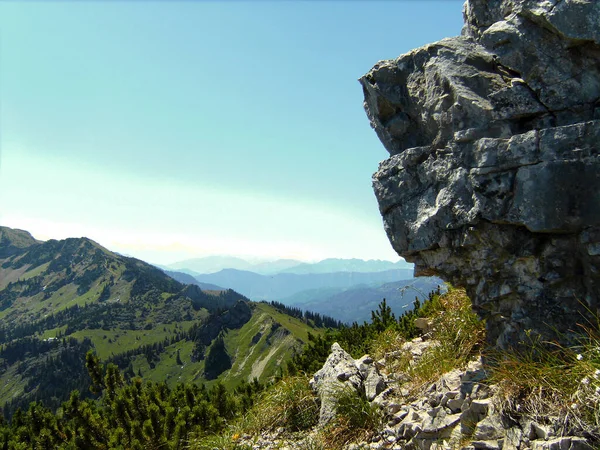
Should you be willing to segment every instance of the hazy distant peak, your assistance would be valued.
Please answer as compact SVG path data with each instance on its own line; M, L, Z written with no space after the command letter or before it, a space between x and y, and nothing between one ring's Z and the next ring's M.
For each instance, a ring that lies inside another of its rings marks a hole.
M378 272L397 269L409 269L413 266L403 260L394 263L394 262L382 260L364 260L355 258L349 259L329 258L313 264L306 263L287 269L281 272L302 274L315 273L353 272L364 272L362 273Z
M186 269L200 274L215 273L226 268L232 268L242 270L247 270L251 268L252 264L245 260L237 257L229 256L207 256L209 257L196 258L185 260L168 265L169 268L177 270Z
M303 264L303 262L298 260L288 259L278 259L278 260L260 263L253 265L250 270L257 273L265 275L273 274L285 271L285 270L298 265Z
M182 271L194 276L200 274L210 274L219 272L224 269L230 269L253 272L264 275L273 275L279 273L294 273L298 274L319 273L350 272L377 272L398 269L409 269L413 266L402 259L396 262L381 260L364 260L356 258L349 259L337 258L328 258L315 263L309 263L291 259L280 259L272 261L253 263L238 257L224 256L209 256L209 257L189 259L169 265L167 269Z

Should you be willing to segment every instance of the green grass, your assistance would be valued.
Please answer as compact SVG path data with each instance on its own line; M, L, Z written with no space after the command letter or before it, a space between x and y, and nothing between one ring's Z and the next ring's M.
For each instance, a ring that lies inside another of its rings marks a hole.
M80 330L68 335L81 340L85 337L90 338L94 344L97 355L103 360L108 358L114 354L122 353L139 347L143 345L157 343L174 334L176 330L176 326L180 326L184 331L189 329L196 321L187 321L178 323L164 324L160 324L149 330L124 330L120 329L114 330L90 329Z
M400 354L385 360L388 368L395 372L402 372L410 379L404 387L409 390L411 397L416 397L420 395L422 389L445 373L458 368L464 368L473 357L480 354L485 340L485 325L472 310L471 302L464 289L449 287L448 292L439 296L435 296L432 302L427 305L427 315L431 322L431 339L435 344L426 349L420 359L414 363L410 354ZM390 350L398 349L402 340L392 334L384 332L374 341L375 347L380 346L374 353L378 356L387 352L386 347Z
M315 335L324 334L324 329L313 329L300 320L279 312L273 307L264 303L256 303L256 309L267 313L283 326L292 332L292 334L304 342L308 342L308 334L309 332Z
M63 326L48 330L46 330L40 335L40 339L46 339L52 337L58 337L59 334L63 335L67 328L66 324L65 326Z
M181 341L165 348L165 351L161 354L159 362L155 364L155 368L151 368L144 355L140 355L135 358L133 362L133 368L136 373L141 370L143 379L157 382L165 381L172 388L178 383L183 382L188 383L202 381L201 379L204 368L204 361L191 362L191 355L194 343L186 341ZM176 357L178 348L183 365L181 366L176 363Z
M203 379L204 361L191 362L191 357L194 346L193 342L182 341L167 347L160 356L160 360L151 368L145 356L141 355L134 358L133 367L136 374L140 369L144 379L155 381L166 381L170 387L179 382L202 382L209 388L218 381L222 381L227 388L234 388L244 379L250 382L255 375L262 381L268 380L279 372L279 367L291 358L294 348L299 349L301 344L294 332L307 339L310 327L297 319L285 320L281 327L289 330L289 334L282 336L274 335L270 345L266 342L275 321L274 317L288 319L270 306L260 304L255 307L251 319L240 329L226 331L224 340L226 348L232 359L232 368L226 371L215 380L209 381ZM101 358L109 356L115 341L122 352L137 346L133 339L143 333L142 339L145 343L158 342L164 338L163 326L159 325L152 330L146 331L128 331L126 336L121 331L119 337L113 336L113 344L107 345L105 339L97 344L98 338L112 334L99 330L76 332L75 336L81 338L85 335L92 337ZM252 344L252 339L257 333L261 333L261 338L256 344ZM176 359L178 349L183 365L177 365ZM184 322L184 329L188 328L195 322ZM199 316L206 317L207 311L201 311ZM172 326L167 325L167 330L173 330ZM149 335L154 331L154 338Z
M370 404L364 395L358 393L353 387L348 386L344 386L335 392L336 412L335 417L320 431L327 449L343 450L351 442L366 441L384 425L384 417L380 409L375 405Z
M582 334L579 345L572 347L565 347L540 341L535 337L530 335L530 341L525 349L509 351L495 351L490 356L490 381L499 385L499 405L504 414L510 417L528 417L540 423L547 423L549 415L554 417L553 423L561 425L560 433L565 435L583 433L593 437L596 441L600 441L600 335L597 330L587 330Z
M234 388L243 380L250 381L255 377L264 382L278 374L279 370L292 355L301 348L301 338L307 339L308 331L315 331L300 320L283 315L269 305L259 304L254 307L252 318L240 329L226 331L224 339L226 348L232 359L232 368L226 371L213 381L203 380L204 361L191 362L193 342L179 342L166 348L152 369L143 355L136 357L133 362L134 372L141 370L144 379L156 381L166 381L171 387L178 382L203 382L209 387L221 380L227 388ZM145 343L161 341L162 324L157 330L129 332L126 337L121 334L116 340L122 352L135 347L135 343L131 341L132 337L144 333L156 332L157 338L143 337ZM290 332L286 335L280 331L272 337L269 345L267 339L276 321L281 324L281 329L286 329ZM96 347L101 358L112 350L102 342ZM175 363L178 348L183 364L183 368ZM94 342L103 334L102 330L95 330ZM261 333L260 339L253 345L252 340L257 333ZM190 327L193 322L185 322L184 328ZM76 332L77 337L83 337L84 332Z
M47 262L34 268L34 269L27 271L21 276L18 278L21 280L26 280L41 274L43 272L47 269L50 263L51 262Z
M44 293L42 292L32 297L17 299L12 307L0 312L0 319L10 314L17 318L21 317L25 321L30 321L34 318L40 319L47 315L53 314L76 305L83 306L86 304L96 303L106 283L97 280L90 288L87 292L82 295L77 294L78 285L71 283L62 287L56 291L48 299L43 300ZM132 283L121 281L111 288L111 298L107 301L115 301L118 297L122 303L128 301Z
M308 380L305 376L296 376L294 377L287 377L268 389L260 396L254 409L247 415L254 420L246 423L247 430L255 433L267 430L271 431L281 427L291 432L303 431L309 429L317 424L319 413L319 405L314 393L309 385Z
M211 450L216 449L231 450L252 449L251 445L240 442L240 437L247 434L255 436L250 441L255 445L262 431L273 431L282 426L294 442L290 444L281 443L281 448L292 448L300 450L324 450L325 448L313 439L306 439L301 445L296 440L304 437L305 432L317 424L319 409L317 400L309 385L307 377L301 376L285 378L261 393L254 407L249 410L244 416L238 418L219 434L205 436L199 435L191 439L189 443L190 450ZM291 437L289 433L295 433Z

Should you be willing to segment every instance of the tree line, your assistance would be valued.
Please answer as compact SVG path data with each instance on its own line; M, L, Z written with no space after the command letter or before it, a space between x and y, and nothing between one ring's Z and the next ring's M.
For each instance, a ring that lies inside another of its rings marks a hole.
M311 311L303 310L297 307L288 306L280 302L272 301L269 304L279 311L298 319L310 325L314 328L330 328L337 329L344 326L344 323L329 316L319 314Z

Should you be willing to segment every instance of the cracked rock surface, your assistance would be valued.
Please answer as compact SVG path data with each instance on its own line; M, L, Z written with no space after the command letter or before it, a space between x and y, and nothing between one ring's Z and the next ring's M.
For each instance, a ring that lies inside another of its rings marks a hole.
M577 325L592 321L600 306L600 2L595 0L468 0L464 7L465 24L462 35L419 48L394 60L380 61L360 81L364 90L366 112L376 133L390 154L374 175L373 184L388 237L397 253L415 264L416 275L438 275L456 285L465 287L479 315L486 319L488 340L502 349L520 345L532 331L544 338L568 342Z

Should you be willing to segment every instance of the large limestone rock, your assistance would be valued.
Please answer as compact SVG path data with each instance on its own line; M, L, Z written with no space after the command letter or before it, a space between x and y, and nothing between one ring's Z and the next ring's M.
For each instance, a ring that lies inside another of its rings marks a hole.
M355 361L338 343L334 343L331 348L331 352L323 366L313 377L310 382L311 387L316 391L320 401L319 425L325 425L336 415L337 399L341 390L352 389L365 396L368 401L372 401L378 395L384 391L387 386L385 379L376 367L373 360L368 354Z
M321 405L319 417L319 424L322 425L330 421L335 415L337 401L336 396L340 389L344 389L350 386L358 391L360 390L362 379L359 369L356 365L354 359L335 342L331 347L331 352L324 365L318 372L316 372L310 382L311 387L317 392L320 399Z
M464 8L465 24L462 35L419 48L394 60L378 62L360 81L363 86L367 116L390 156L374 175L374 188L390 241L398 254L415 263L416 275L438 275L455 284L465 286L478 313L487 320L489 340L503 348L520 344L529 330L546 337L568 341L571 332L598 312L600 291L600 4L598 0L468 0Z

